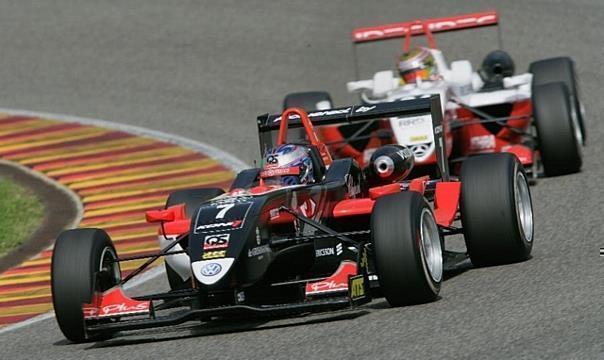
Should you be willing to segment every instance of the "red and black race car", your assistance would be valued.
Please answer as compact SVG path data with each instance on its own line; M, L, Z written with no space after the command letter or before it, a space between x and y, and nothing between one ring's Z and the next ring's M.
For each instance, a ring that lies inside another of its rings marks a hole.
M437 299L446 267L444 241L449 235L464 234L470 260L477 267L528 260L533 244L532 203L526 175L519 161L512 154L492 154L470 159L462 165L461 179L450 177L445 159L441 108L438 95L425 99L379 104L371 107L357 106L307 113L301 109L289 109L278 115L263 115L258 118L261 150L293 143L287 139L289 128L304 128L306 141L299 144L307 149L312 163L312 182L289 185L270 183L266 179L282 171L275 167L254 168L239 172L228 193L218 189L194 189L175 192L169 198L165 209L146 212L147 220L161 224L159 231L161 250L135 271L121 278L120 263L142 257L120 257L106 232L100 229L78 229L65 231L57 238L52 259L52 297L57 321L64 335L73 342L93 341L121 331L173 325L192 320L212 321L219 318L288 315L352 307L368 302L377 291L393 306L430 302ZM389 145L377 150L366 168L362 168L351 157L333 160L326 147L316 136L314 126L365 122L386 117L403 118L430 115L436 140L439 177L406 178L413 165L413 153L403 146ZM122 286L160 257L164 257L171 291L132 297L125 294ZM458 255L453 261L467 261L467 254ZM277 161L270 152L267 162ZM287 175L300 173L288 169Z
M438 49L433 33L498 25L498 14L494 11L476 13L406 22L354 29L352 33L354 47L378 41L404 38L397 74L391 70L377 71L372 79L351 81L347 84L348 92L359 93L363 105L405 100L437 94L441 95L445 137L449 152L447 156L452 165L478 154L504 152L515 154L533 177L544 175L561 175L580 171L582 164L582 149L586 136L584 121L585 113L581 102L574 61L568 57L557 57L532 62L527 73L515 74L514 62L508 53L498 50L487 54L478 71L474 71L469 60L459 60L447 63L442 51ZM321 129L320 135L337 157L353 157L362 163L367 161L374 150L387 143L395 143L409 147L416 156L417 174L430 173L436 161L434 140L427 117L399 119L395 117L369 124L340 126ZM332 105L331 96L325 92L290 93L284 100L284 107L299 106L309 111L329 109ZM413 46L411 40L415 36L426 37L426 46ZM355 49L355 66L358 74L357 58ZM455 174L460 169L456 166L451 168Z

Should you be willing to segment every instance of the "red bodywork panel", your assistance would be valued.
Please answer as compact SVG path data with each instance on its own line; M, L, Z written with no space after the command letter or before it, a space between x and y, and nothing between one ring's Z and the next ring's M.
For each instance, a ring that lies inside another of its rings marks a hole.
M410 182L408 190L417 192L423 195L425 191L426 183L429 179L429 176L425 176L414 179Z
M338 218L350 216L363 215L368 215L372 212L374 204L374 200L370 198L361 198L357 199L349 199L338 202L335 206L333 210L333 217Z
M401 192L401 185L398 183L392 183L394 184L382 185L384 186L374 187L369 189L369 196L371 199L375 199L385 195Z
M357 275L357 265L354 261L345 260L340 263L340 265L334 274L325 279L320 281L307 283L305 289L305 296L310 296L323 294L337 292L348 291L348 280L349 276Z
M165 234L183 234L188 232L190 228L190 219L186 216L185 209L185 204L177 204L166 209L156 210L150 210L145 213L147 222L151 223L162 222L163 226L159 228L158 232L162 234L165 230Z
M125 295L121 287L117 286L108 290L101 294L96 294L90 304L84 304L83 307L84 320L114 317L118 317L128 315L146 314L150 312L151 301L140 301L132 299Z
M520 144L512 145L502 147L502 151L514 154L520 161L524 166L529 166L533 164L533 159L534 151L528 147Z
M402 37L409 35L413 36L426 34L426 31L433 33L473 28L477 27L497 25L498 21L498 15L496 11L488 11L461 15L437 18L419 20L369 27L353 29L352 38L353 42L357 43L383 40Z
M172 206L166 209L156 210L150 210L145 213L146 221L150 223L161 222L169 222L182 219L186 219L185 210L185 204L177 204L179 205Z
M522 135L515 132L507 127L502 127L495 135L482 124L478 123L471 123L456 130L454 143L456 146L456 153L461 156L468 156L483 153L508 152L516 154L524 165L528 165L532 164L532 149L520 144L522 140ZM505 125L521 130L525 130L529 127L532 115L532 104L530 100L524 100L513 103L509 116L512 119L505 121ZM471 111L460 107L457 111L457 117L460 122L474 122L478 119ZM512 146L517 146L514 148L509 148Z
M461 182L440 182L436 184L434 200L434 214L437 224L441 226L449 226L453 223L459 204L461 189Z
M437 224L441 226L450 226L454 220L458 210L461 188L461 182L455 181L449 182L437 182L434 197L434 213ZM343 200L337 203L333 210L333 217L338 218L362 215L371 215L375 201L379 196L375 197ZM423 194L428 177L421 177L412 181L408 191L416 191ZM395 192L392 186L392 192L385 191L380 193L380 197ZM391 185L387 185L379 188L387 189ZM411 184L414 184L412 189Z

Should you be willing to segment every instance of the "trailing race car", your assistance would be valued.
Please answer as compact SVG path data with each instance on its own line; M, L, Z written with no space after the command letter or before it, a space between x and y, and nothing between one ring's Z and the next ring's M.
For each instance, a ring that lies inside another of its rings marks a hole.
M257 118L264 166L239 172L228 193L218 189L198 189L179 191L170 195L165 209L146 212L147 221L160 223L160 252L149 256L146 263L122 279L119 263L142 257L120 258L108 236L102 229L76 229L63 232L56 241L52 261L52 292L56 318L64 335L74 343L100 339L119 331L173 325L192 320L210 321L225 317L280 316L353 307L371 301L373 290L379 289L391 306L422 303L436 300L443 280L443 239L449 235L464 233L470 260L479 267L528 260L533 245L533 223L531 197L524 169L515 157L509 154L491 154L473 158L464 163L460 180L449 176L442 139L441 106L437 95L430 98L366 106L357 106L307 113L301 109L289 109L280 115L264 115ZM413 166L414 156L407 147L388 145L376 151L368 166L363 170L353 158L333 160L326 147L315 134L314 127L345 122L358 123L386 117L404 117L431 116L437 147L439 177L406 179ZM165 257L171 291L134 297L127 296L121 287L160 257ZM306 142L288 141L288 127L305 129Z
M421 20L353 30L354 44L404 37L403 53L398 63L398 75L391 70L376 72L372 79L348 82L347 87L350 92L359 92L364 105L403 100L439 94L443 102L445 140L448 145L450 162L456 163L476 154L506 152L515 154L532 175L561 175L580 171L582 164L582 149L586 135L583 121L584 111L581 103L573 59L566 57L551 58L531 63L527 73L514 75L514 61L506 52L499 50L488 54L477 72L473 72L471 63L466 60L453 61L449 67L442 53L437 47L432 33L498 24L497 12L492 11L444 18ZM416 156L417 169L428 174L437 160L434 153L435 145L427 117L403 118L393 117L385 121L362 125L346 125L322 129L320 135L337 157L353 157L362 163L367 161L374 150L387 143L395 143L410 147ZM325 92L290 93L285 99L284 106L300 106L310 110L331 108L331 97ZM427 47L411 47L411 36L424 35L429 43Z

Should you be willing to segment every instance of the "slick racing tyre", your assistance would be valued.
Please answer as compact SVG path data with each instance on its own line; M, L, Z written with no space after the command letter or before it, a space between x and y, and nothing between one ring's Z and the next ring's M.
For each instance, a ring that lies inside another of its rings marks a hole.
M377 199L371 218L371 232L377 273L381 291L391 306L397 306L430 302L436 299L440 290L443 274L443 260L440 234L432 212L427 202L418 192L403 192L382 197Z
M533 74L532 87L534 88L541 85L557 82L562 82L568 90L569 101L571 114L580 131L579 138L581 145L585 145L586 135L586 131L584 123L584 110L581 102L578 82L576 74L574 61L568 57L558 57L538 61L531 63L529 67L529 72Z
M537 131L539 148L544 170L547 176L563 175L580 171L582 163L581 135L576 123L572 117L567 87L561 82L538 85L532 90L534 123Z
M330 94L326 92L320 91L316 92L307 92L293 93L289 94L284 98L283 107L284 110L288 108L294 107L298 107L303 109L307 111L307 112L317 110L325 110L333 108L333 103Z
M111 334L87 334L83 313L83 304L92 302L94 292L103 292L117 285L121 279L121 275L116 251L108 235L103 230L90 228L81 228L62 232L55 243L51 266L51 284L52 296L55 314L59 327L67 339L75 343L96 340Z
M533 217L531 197L526 175L522 166L514 155L507 153L497 153L472 157L463 162L461 173L461 218L464 231L466 247L472 262L475 266L488 266L522 261L529 258L533 243Z
M166 208L180 204L185 204L185 213L188 218L192 217L198 206L204 202L218 196L223 194L224 190L217 188L201 188L199 189L188 189L176 191L170 194L166 202ZM183 280L179 274L165 261L165 267L169 285L171 290L180 290L192 287L188 279Z

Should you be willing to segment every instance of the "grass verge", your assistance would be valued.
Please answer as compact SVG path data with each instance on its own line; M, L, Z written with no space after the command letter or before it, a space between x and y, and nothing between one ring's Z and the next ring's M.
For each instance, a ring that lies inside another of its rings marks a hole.
M0 177L0 230L0 256L4 255L27 240L37 229L41 223L44 217L44 207L40 200L29 190L20 186L8 178Z

